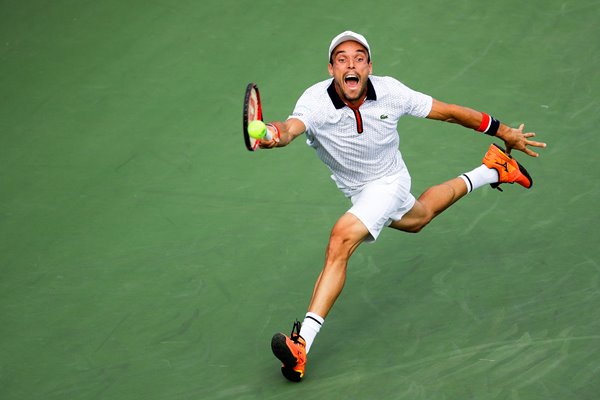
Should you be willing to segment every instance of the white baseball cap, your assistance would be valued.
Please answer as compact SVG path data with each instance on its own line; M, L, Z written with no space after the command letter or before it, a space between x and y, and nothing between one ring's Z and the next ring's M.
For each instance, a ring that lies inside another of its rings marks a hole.
M329 48L329 59L331 59L332 52L338 45L346 41L355 41L361 44L367 49L369 58L371 58L371 52L370 47L365 37L357 33L350 31L345 31L336 36L332 41Z

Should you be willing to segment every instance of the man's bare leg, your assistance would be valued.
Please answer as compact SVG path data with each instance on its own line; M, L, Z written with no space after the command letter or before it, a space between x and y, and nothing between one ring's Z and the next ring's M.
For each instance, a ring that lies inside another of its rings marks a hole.
M331 233L326 253L325 265L316 282L308 310L324 318L326 317L337 298L341 292L345 283L347 264L350 257L357 247L362 243L369 233L367 229L364 225L357 217L350 213L346 213L337 221Z
M422 229L434 218L468 193L467 186L462 178L457 177L439 185L434 186L426 190L417 200L412 209L399 220L392 223L390 227L404 231L414 233L418 232Z

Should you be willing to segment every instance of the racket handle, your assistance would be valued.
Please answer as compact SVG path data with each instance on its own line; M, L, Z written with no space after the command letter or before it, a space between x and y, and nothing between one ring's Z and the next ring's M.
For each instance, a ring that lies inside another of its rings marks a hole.
M273 137L271 133L268 128L267 126L266 129L265 127L266 132L264 136L264 140L270 141Z

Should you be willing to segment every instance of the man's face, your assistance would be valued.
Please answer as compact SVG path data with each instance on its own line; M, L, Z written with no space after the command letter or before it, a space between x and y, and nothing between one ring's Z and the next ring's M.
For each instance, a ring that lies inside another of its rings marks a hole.
M355 106L359 106L366 94L368 77L372 70L372 65L369 59L367 49L359 43L354 41L346 41L337 46L332 53L332 64L328 65L329 74L334 78L335 86L337 92L343 100Z

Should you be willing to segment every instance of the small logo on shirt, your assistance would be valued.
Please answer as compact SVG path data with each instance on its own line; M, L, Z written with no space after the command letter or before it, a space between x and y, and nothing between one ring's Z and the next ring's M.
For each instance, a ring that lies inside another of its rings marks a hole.
M381 120L384 120L388 118L388 115L382 114L380 117Z

